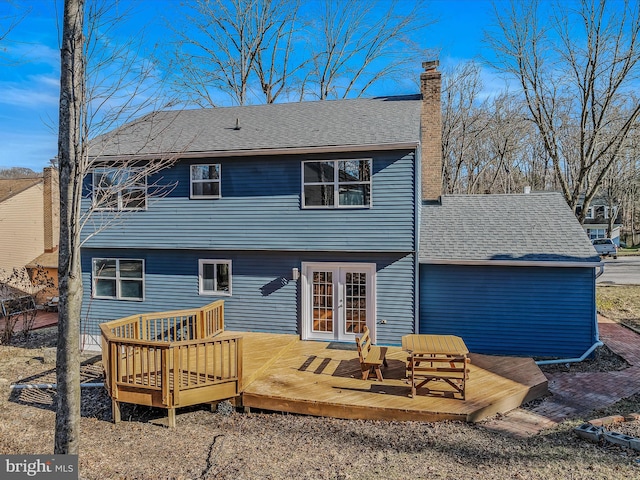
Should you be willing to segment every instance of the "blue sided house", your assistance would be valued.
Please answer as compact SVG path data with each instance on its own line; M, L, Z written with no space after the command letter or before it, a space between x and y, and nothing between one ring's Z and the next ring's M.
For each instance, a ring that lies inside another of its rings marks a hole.
M441 196L440 74L434 62L426 62L419 95L156 112L93 140L91 153L98 165L85 179L85 209L94 208L83 230L82 262L84 290L82 327L87 346L99 337L98 323L140 313L199 307L224 298L226 330L296 334L303 340L350 342L368 326L375 343L397 345L407 333L447 333L461 336L473 352L532 356L575 357L586 353L598 340L595 306L595 278L599 259L581 227L559 194ZM148 176L143 166L161 159L170 166Z

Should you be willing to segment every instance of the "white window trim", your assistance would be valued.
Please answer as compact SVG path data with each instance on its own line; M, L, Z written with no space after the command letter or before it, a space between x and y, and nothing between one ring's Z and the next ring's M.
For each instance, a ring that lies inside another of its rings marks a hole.
M128 301L141 302L145 300L146 283L145 276L145 263L144 259L132 258L120 258L100 257L92 258L92 298L99 299L103 299L123 301ZM99 278L106 278L113 279L113 277L101 277L96 274L95 265L98 260L109 261L116 260L116 275L115 279L116 283L116 296L98 296L96 292L96 283ZM121 297L120 281L123 279L128 280L140 280L142 283L142 298ZM138 279L129 277L120 277L120 260L129 261L138 261L142 263L142 278Z
M190 164L189 174L190 178L189 189L190 199L217 199L222 198L222 188L221 181L222 171L220 163L209 163L205 164ZM218 170L218 174L219 178L217 180L213 179L200 179L194 180L192 174L193 168L200 166L217 166ZM219 187L218 192L219 190L219 195L193 195L193 187L192 189L194 183L208 183L211 182L218 183Z
M232 296L232 260L214 259L199 259L198 264L198 287L199 295L206 296ZM229 292L221 291L213 291L203 290L203 269L204 265L209 265L211 264L215 265L222 264L227 264L229 273Z
M605 206L604 214L604 218L607 219L612 218L616 219L617 218L617 214L618 208L617 206L609 207L610 206Z
M585 214L585 219L595 219L594 212L595 211L593 206L590 206L587 211L586 216Z
M373 203L373 158L355 158L351 159L345 158L340 159L306 160L301 162L301 204L303 209L368 209L372 207ZM339 174L338 163L341 161L366 161L370 162L370 178L368 182L359 181L357 182L339 182ZM369 183L369 203L362 205L339 205L339 191L340 185L360 185ZM304 167L306 163L320 163L322 162L332 162L335 164L334 169L334 178L332 182L312 182L306 183L304 177ZM314 185L333 185L334 195L334 205L306 205L305 200L305 185L313 186Z
M138 186L124 187L133 189L144 190L144 196L145 200L143 208L123 208L122 199L122 188L118 189L115 193L118 197L117 207L111 208L98 206L96 194L96 181L95 174L109 170L117 170L117 167L102 167L100 168L96 168L92 170L92 199L93 209L96 211L111 211L115 212L124 211L146 211L148 203L148 190L147 175L144 175L144 186ZM128 168L129 170L136 171L142 171L142 168Z
M606 228L587 228L587 234L591 240L607 238L606 235Z

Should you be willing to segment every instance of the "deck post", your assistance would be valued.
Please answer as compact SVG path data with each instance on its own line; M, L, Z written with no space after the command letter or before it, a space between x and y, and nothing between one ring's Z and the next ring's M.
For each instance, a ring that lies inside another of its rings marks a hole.
M121 414L120 405L118 401L114 400L112 400L112 417L115 424L120 423L121 419Z
M174 408L169 408L168 411L168 424L169 428L173 429L176 428L176 409Z
M240 336L236 341L236 364L237 386L236 392L239 396L241 394L243 385L242 386L243 364L243 340Z

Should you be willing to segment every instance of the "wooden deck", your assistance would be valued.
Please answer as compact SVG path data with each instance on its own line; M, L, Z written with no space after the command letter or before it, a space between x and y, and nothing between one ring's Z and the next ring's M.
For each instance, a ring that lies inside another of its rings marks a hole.
M340 418L409 421L429 421L456 420L474 422L501 412L506 412L547 393L547 380L531 358L502 357L470 354L471 361L466 400L454 397L452 388L443 383L440 394L419 394L414 398L410 398L411 387L406 381L406 353L399 347L389 347L387 355L389 367L383 370L384 381L362 380L359 361L355 345L308 341L300 341L297 336L260 333L225 332L221 335L243 335L244 348L242 402L243 406L269 410Z
M176 408L203 403L212 403L231 398L244 407L339 418L402 421L438 421L442 420L477 421L500 412L506 412L547 393L547 380L532 359L470 354L469 376L463 400L452 385L440 380L430 380L427 388L411 398L411 387L407 380L407 352L398 347L387 347L388 368L383 369L384 381L363 380L356 345L298 340L298 336L261 333L224 331L224 302L218 301L197 309L136 315L101 324L106 387L112 399L114 421L120 421L120 402L162 407L168 409L169 427L174 427Z

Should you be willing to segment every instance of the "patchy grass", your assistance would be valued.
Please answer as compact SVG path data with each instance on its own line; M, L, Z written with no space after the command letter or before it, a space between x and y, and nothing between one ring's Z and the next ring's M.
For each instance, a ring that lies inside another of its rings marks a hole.
M596 288L596 304L599 313L611 319L628 325L636 329L640 330L640 286L629 285L619 286L610 286L598 285Z
M634 413L640 413L640 394L636 394L629 397L625 398L614 404L606 408L594 410L590 418L598 418L613 415L628 415Z

